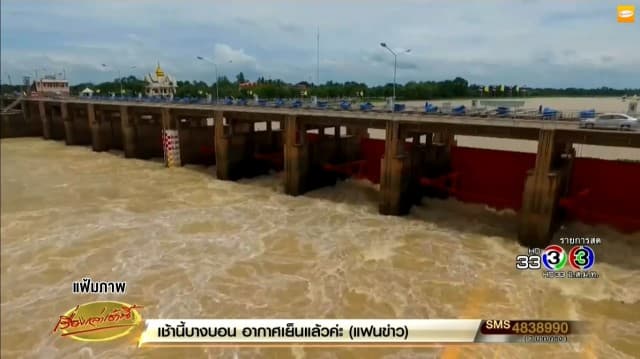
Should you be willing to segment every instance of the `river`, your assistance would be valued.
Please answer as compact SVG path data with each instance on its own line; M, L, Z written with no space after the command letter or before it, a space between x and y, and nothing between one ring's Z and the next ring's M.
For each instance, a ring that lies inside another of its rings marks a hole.
M284 195L279 173L235 182L216 181L213 168L194 166L166 169L161 161L125 160L120 152L96 153L85 147L66 146L61 142L32 138L0 140L1 160L2 358L255 358L539 358L550 354L557 358L636 358L640 352L640 233L624 235L602 227L570 223L561 229L561 234L600 236L604 243L597 248L599 279L567 280L543 279L539 273L516 271L514 257L526 251L516 243L516 215L509 211L498 212L476 205L429 199L405 217L382 216L377 213L377 188L364 181L347 181L297 197ZM550 345L486 345L404 349L230 348L136 348L134 338L89 345L50 334L60 314L87 301L115 299L144 306L142 318L415 318L580 319L592 321L592 334L574 343ZM98 280L127 281L126 295L72 295L71 283L85 276Z

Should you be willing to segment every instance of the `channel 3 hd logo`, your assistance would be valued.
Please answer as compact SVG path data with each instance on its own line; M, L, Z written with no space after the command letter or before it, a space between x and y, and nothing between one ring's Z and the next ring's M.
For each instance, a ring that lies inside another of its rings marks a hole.
M565 266L567 262L567 256L563 248L557 245L550 245L544 249L541 256L544 267L548 270L553 271L557 271L562 270Z
M591 270L595 263L595 252L590 246L584 245L578 245L573 247L567 253L560 245L550 245L542 250L536 248L530 249L528 255L522 255L516 256L516 269L521 270L538 270L543 269L543 278L598 278L599 276L597 272Z

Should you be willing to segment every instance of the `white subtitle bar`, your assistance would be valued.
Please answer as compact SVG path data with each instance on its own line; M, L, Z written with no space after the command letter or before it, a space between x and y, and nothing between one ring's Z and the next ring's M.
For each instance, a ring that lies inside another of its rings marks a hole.
M378 319L354 320L338 319L334 320L322 319L218 319L214 320L198 319L150 319L145 321L145 328L139 340L139 345L152 344L234 344L267 343L333 343L337 344L364 343L473 343L479 330L482 321L478 319L435 319L431 320L413 319L394 319L384 320Z

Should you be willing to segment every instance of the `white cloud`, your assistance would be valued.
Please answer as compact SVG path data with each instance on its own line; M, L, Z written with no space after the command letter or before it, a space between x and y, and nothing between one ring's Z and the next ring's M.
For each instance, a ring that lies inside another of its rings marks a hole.
M254 57L249 55L242 49L233 49L230 45L224 44L215 44L213 53L214 55L214 59L222 63L231 61L236 64L251 65L255 65L257 61Z
M615 23L616 2L592 0L573 1L531 0L481 0L461 2L398 0L391 3L374 0L365 2L332 0L319 3L280 0L267 2L252 0L234 2L182 0L178 2L165 0L151 0L90 2L74 0L60 1L4 0L0 3L2 16L2 70L18 77L36 67L66 67L73 81L102 81L110 78L111 74L92 72L102 63L125 69L135 65L139 72L150 72L158 60L167 71L182 79L213 80L212 70L196 60L196 56L211 57L226 64L219 70L231 77L241 70L250 78L261 76L281 77L289 81L307 80L316 73L316 28L320 25L321 80L352 80L381 84L391 80L393 57L378 45L382 40L394 48L411 48L411 55L398 57L398 81L442 79L461 75L473 82L504 82L530 84L537 86L592 86L637 87L640 83L640 51L637 45L640 27Z

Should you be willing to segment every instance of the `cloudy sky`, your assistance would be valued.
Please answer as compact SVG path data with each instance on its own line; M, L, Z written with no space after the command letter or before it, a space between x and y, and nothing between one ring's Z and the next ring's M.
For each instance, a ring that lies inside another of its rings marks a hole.
M252 81L259 76L283 79L290 82L316 80L316 31L320 27L320 82L353 80L376 85L393 80L393 56L378 44L384 41L395 50L411 49L410 53L398 56L398 83L413 80L440 80L461 76L473 83L502 83L544 87L640 87L640 20L633 24L616 23L616 0L479 0L475 1L413 0L272 1L112 0L1 0L1 58L2 82L6 84L9 75L15 84L24 76L64 70L72 83L114 79L118 72L140 76L153 70L158 60L165 71L182 80L202 79L210 83L215 78L213 64L197 60L196 56L208 57L218 63L220 72L231 77L241 71Z

